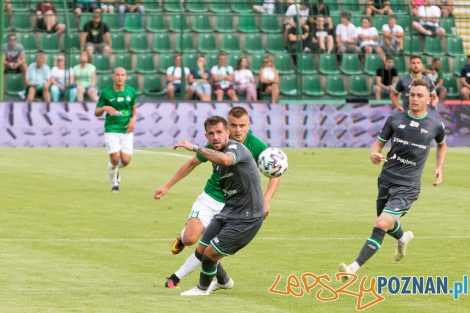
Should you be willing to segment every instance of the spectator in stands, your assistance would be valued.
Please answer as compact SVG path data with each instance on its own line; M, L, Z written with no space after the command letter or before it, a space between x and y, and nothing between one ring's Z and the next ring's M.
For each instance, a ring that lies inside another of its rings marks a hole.
M5 0L4 3L4 10L7 16L8 21L8 25L12 26L12 16L13 11L12 6L10 0Z
M48 103L51 101L49 89L50 83L51 71L49 66L45 63L46 57L43 53L38 53L36 56L36 62L31 63L28 67L26 74L26 78L25 82L26 88L26 102L32 102L36 96L42 95L43 100ZM18 93L23 100L25 97L25 91Z
M297 0L276 0L276 12L280 14L285 14L287 10L288 7L293 4L297 2Z
M83 30L80 37L80 43L81 49L87 52L90 60L92 59L94 52L102 53L108 56L111 56L111 41L110 30L107 24L102 21L102 15L100 9L96 9L92 16L92 20L88 22L83 26Z
M77 91L75 81L74 73L72 68L65 69L65 56L61 54L56 57L56 65L52 68L51 75L51 84L50 88L51 96L53 102L58 102L61 95L64 96L68 93L68 97L67 101L73 102L76 101L77 95Z
M98 2L97 4L95 0L76 0L74 1L73 10L75 14L76 24L76 25L80 25L80 21L81 13L84 12L93 12L98 9L99 9L99 7Z
M392 10L390 6L390 1L386 0L369 0L368 3L365 13L368 16L372 16L376 14L383 15L390 15L392 14Z
M272 97L271 102L274 103L278 103L280 90L279 84L280 80L278 71L274 66L273 61L271 57L265 56L263 66L260 70L259 76L260 90L265 93L271 94Z
M383 63L385 63L385 54L378 42L379 38L379 34L376 28L371 26L370 17L363 17L361 20L361 27L357 27L357 32L359 40L359 45L362 51L367 54L376 52L380 57Z
M302 18L299 19L295 18L296 23L299 22L299 29L295 27L290 28L288 32L287 43L287 51L291 54L294 64L296 64L296 58L297 52L310 52L312 49L312 41L310 38L309 26L306 24L306 20Z
M22 73L24 80L26 75L27 66L25 60L25 52L23 46L17 42L17 38L16 34L9 34L8 37L8 42L3 45L2 50L4 52L2 61L4 66L4 71L9 72Z
M295 3L290 5L287 10L285 14L285 19L284 23L285 29L285 38L287 39L289 31L292 28L296 28L297 25L296 22L299 19L294 19L294 17L297 17L304 22L308 19L309 13L308 1L303 1L300 3Z
M275 10L275 0L264 0L263 4L261 5L253 5L253 10L258 13L273 14L274 14Z
M350 22L350 13L346 12L341 12L341 23L337 25L336 30L336 36L337 52L341 54L344 53L359 53L362 51L357 44L357 30L355 26Z
M388 98L398 80L398 72L394 65L394 60L392 56L387 56L386 60L383 67L377 69L376 74L375 83L373 87L373 92L374 90L376 100L381 100L382 95L383 96Z
M419 12L419 7L423 6L425 4L426 0L411 0L411 8L412 14L413 16L417 16L419 15L418 10Z
M210 70L206 67L207 61L205 56L201 55L197 59L197 63L195 68L191 68L190 73L190 77L189 79L192 84L194 91L201 101L211 101L212 88L209 82L210 74Z
M111 0L100 0L100 7L103 13L114 13L115 9L115 5L113 4L117 1Z
M447 91L446 87L442 84L444 83L443 74L441 69L442 63L441 59L437 58L433 58L431 65L424 66L423 73L424 74L428 77L434 82L437 95L439 98L439 102L442 103L444 102L447 92Z
M466 66L461 69L461 79L460 77L461 87L460 92L462 100L470 100L470 55L468 55L467 58L467 62Z
M89 63L89 59L88 54L85 50L80 53L79 59L80 63L74 66L73 70L77 87L77 101L83 102L86 95L91 101L95 102L98 101L98 93L96 87L97 78L96 77L96 69L93 64Z
M227 54L221 53L218 58L218 65L214 65L211 69L211 75L213 82L213 89L216 96L216 101L222 101L225 93L233 101L237 101L238 99L237 95L233 86L233 67L227 64Z
M144 5L143 4L143 0L120 0L116 2L120 3L119 4L119 22L121 27L124 27L125 17L125 13L134 13L138 12L141 18L141 24L144 25L145 9Z
M248 66L248 61L246 57L243 57L238 60L236 68L234 72L234 86L237 93L246 92L246 101L249 102L257 101L257 94L255 80L254 76L252 72Z
M453 0L437 0L436 3L441 9L442 17L453 17Z
M36 6L36 27L38 30L45 31L48 33L55 33L60 36L65 30L65 25L61 23L57 23L56 8L52 5L51 0L44 0L43 2L39 2Z
M168 99L172 100L175 99L175 94L181 91L182 83L182 73L183 71L181 65L181 55L177 54L174 57L174 66L170 66L167 70L166 74L167 82L167 89ZM186 99L192 99L194 92L194 88L190 84L190 70L188 67L184 67L184 77L186 86L185 91L185 95Z
M318 17L322 17L325 24L325 26L328 30L332 32L333 28L333 22L331 17L330 14L329 8L327 4L325 4L323 0L318 0L315 4L311 4L309 10L310 8L310 13L311 17L309 21L309 25L312 29L312 27L316 22L316 18Z
M324 17L320 15L316 17L315 22L310 31L312 42L312 49L316 52L325 53L325 52L329 54L333 52L334 46L334 41L333 36L331 30L327 28L327 24Z
M415 30L419 33L426 36L438 36L442 39L445 38L445 30L439 26L439 22L441 15L441 10L436 6L431 4L431 0L426 0L425 5L420 6L418 10L418 16L420 17L420 21L413 21L412 25Z
M397 52L403 52L403 39L404 31L402 27L396 23L396 16L389 16L388 23L383 25L382 30L383 39L382 44L383 51L387 54L393 54Z

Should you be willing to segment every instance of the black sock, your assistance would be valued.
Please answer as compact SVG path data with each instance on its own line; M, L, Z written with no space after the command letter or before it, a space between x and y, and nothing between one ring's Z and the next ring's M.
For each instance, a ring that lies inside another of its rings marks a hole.
M174 272L172 275L168 278L172 280L175 285L177 285L180 281L180 280L176 275Z
M222 285L224 285L229 281L229 277L228 277L227 273L222 266L222 265L219 260L219 262L217 266L217 272L216 276L217 278L217 282Z
M217 265L218 261L214 261L204 254L202 257L202 265L198 287L199 289L203 290L207 290L211 283L214 276L216 276L217 272Z
M397 220L394 225L393 229L386 233L398 240L403 236L403 230L401 226L401 223Z
M195 257L202 262L202 254L200 253L196 250L195 251Z
M357 257L356 262L361 266L366 262L379 250L382 243L386 232L379 228L375 227L374 226L371 237L367 240L360 252L359 256Z

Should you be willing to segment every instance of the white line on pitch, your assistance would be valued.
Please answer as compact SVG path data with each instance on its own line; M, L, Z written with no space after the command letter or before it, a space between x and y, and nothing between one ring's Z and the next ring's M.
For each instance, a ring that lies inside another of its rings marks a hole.
M182 158L190 159L192 156L189 155L176 153L168 152L151 151L138 149L134 149L134 151L139 153L146 154L150 154L168 156L172 156Z

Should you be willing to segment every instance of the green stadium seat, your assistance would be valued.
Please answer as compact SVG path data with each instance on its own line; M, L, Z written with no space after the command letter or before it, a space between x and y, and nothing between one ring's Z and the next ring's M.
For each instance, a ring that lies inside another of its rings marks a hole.
M374 76L376 75L376 70L384 65L380 57L376 54L369 53L365 55L364 68L364 72L369 75Z
M264 48L262 46L262 41L261 34L257 33L253 33L255 34L246 34L244 38L244 50L248 53L255 53L264 52Z
M191 52L195 52L196 50L194 47L193 38L193 34L191 33L180 33L175 36L175 51L180 52L186 53Z
M114 53L126 53L128 50L127 46L125 42L125 38L123 33L122 32L118 32L116 33L111 33L112 51Z
M319 97L324 96L324 93L321 87L320 79L318 75L304 75L302 78L302 93L305 95L313 97Z
M462 68L466 66L467 64L467 55L463 54L455 56L454 61L454 67L453 74L460 77Z
M18 96L18 92L22 91L25 89L24 82L22 76L22 74L6 74L4 75L5 79L5 91L7 95L16 96Z
M149 13L151 14L158 13L162 11L162 7L160 1L147 1L143 4L145 5L145 10L147 14ZM148 14L147 17L149 16Z
M361 25L361 19L366 16L365 15L359 14L355 14L351 16L351 23L357 27L360 27Z
M258 75L260 70L263 65L264 57L265 57L264 53L255 53L251 55L250 68L255 75Z
M58 36L57 34L41 33L40 40L40 50L47 53L56 53L60 51L59 49L58 42Z
M153 36L153 41L152 50L153 52L162 53L166 53L173 52L171 45L170 37L168 33L154 33Z
M36 54L26 54L25 57L26 64L28 64L28 65L33 63L37 60L34 59L36 58Z
M341 10L339 5L339 1L332 1L328 2L324 2L328 4L328 9L329 7L330 14L337 14L341 12ZM316 3L316 1L314 2L311 1L310 3Z
M17 36L17 41L22 44L26 54L32 54L38 51L35 34L31 33L18 33Z
M404 4L403 0L390 0L390 5L394 15L407 15L409 11L408 8L409 8L409 4Z
M92 13L86 12L82 12L80 16L80 21L78 27L80 31L83 31L83 28L86 23L92 20Z
M266 50L270 53L286 52L285 45L284 36L281 34L269 34L267 35L266 44Z
M403 42L403 52L407 55L419 54L421 53L419 40L416 39L418 39L417 37L413 37L409 35L404 35Z
M51 68L56 65L55 59L57 55L56 53L48 53L50 54L46 54L46 64Z
M280 52L275 54L274 59L274 65L280 74L292 74L294 73L291 56L286 52Z
M146 30L152 32L159 33L163 32L167 32L167 28L165 24L164 15L162 14L153 14L151 15L147 15Z
M379 33L382 33L382 29L383 25L388 23L389 16L385 15L380 15L376 14L373 18L373 26L377 29Z
M157 97L162 95L166 93L166 91L164 87L162 87L162 83L159 75L145 75L144 77L144 81L143 92L145 95Z
M354 75L349 77L349 94L353 95L354 96L366 97L370 96L371 92L368 85L367 78L366 76L360 75Z
M14 1L10 1L12 8L14 12L13 14L15 17L17 13L22 13L30 11L30 10L35 12L37 3L42 2L38 0L32 0L31 3L28 1L22 0L24 1L18 1L12 0Z
M448 37L447 40L447 54L451 56L455 56L460 55L465 53L463 45L463 41L461 37L457 36L455 37Z
M355 13L361 13L365 10L362 9L360 4L359 1L355 0L343 0L342 10L348 12L352 13L353 17Z
M330 54L322 54L320 55L319 64L319 71L320 73L325 75L338 74L340 73L338 69L336 55Z
M80 37L79 33L71 33L73 32L66 34L64 36L64 49L68 51L75 51L80 50Z
M412 16L403 14L395 16L397 17L397 24L401 26L404 30L405 33L411 33L412 29L412 20L413 22Z
M316 71L313 60L313 56L312 54L304 53L306 54L301 54L297 65L298 73L306 75L309 74L316 74Z
M139 88L139 83L138 76L136 75L127 75L127 79L126 84L127 84L132 87L135 88L137 95L141 95L142 93L142 91L140 87Z
M233 26L233 16L231 15L217 15L216 18L216 23L215 30L218 32L228 33L229 32L235 32L235 28Z
M10 27L10 25L7 17L4 17L3 20L3 31L5 35L5 32L9 31ZM5 41L1 42L3 43L7 42Z
M450 18L441 18L439 22L439 25L443 28L445 29L446 33L447 36L451 35L452 37L453 33L453 28L455 28L456 27L455 20L453 17L448 17Z
M330 13L330 17L331 15L333 25L339 25L341 22L341 17L339 12L337 13Z
M108 74L106 75L98 75L97 80L97 84L96 86L99 93L107 87L113 84L112 75Z
M101 54L95 54L93 57L92 64L95 65L97 74L102 74L111 73L111 69L110 62L109 58L105 55Z
M231 66L235 69L240 59L241 58L245 56L240 53L237 53L236 52L228 54L227 63L227 64Z
M198 48L201 53L214 53L218 51L216 44L215 34L209 33L211 34L199 34L198 39Z
M147 35L144 31L144 33L132 33L130 40L130 51L134 53L146 53L150 52L149 46L148 43Z
M441 66L441 70L444 76L445 75L450 75L452 74L450 68L449 62L449 58L444 57L442 58L441 59L442 64Z
M220 1L219 0L215 0L213 1L209 1L209 10L215 13L229 13L230 11L229 5L229 1L224 0Z
M107 14L103 14L103 22L109 27L111 32L121 31L122 29L122 27L119 22L119 18L118 14L114 13L105 13Z
M209 16L207 15L197 15L192 17L192 30L195 32L201 33L205 33L214 32L210 23Z
M298 92L297 85L297 76L293 75L281 75L280 82L280 93L285 96L296 96Z
M342 61L340 67L340 71L345 74L348 75L355 75L360 74L362 73L361 66L358 54L343 54Z
M184 55L183 53L182 64L185 67L193 68L191 67L196 67L198 54L194 53L185 53Z
M164 11L173 12L180 12L183 8L184 10L182 1L178 0L164 0L163 3L163 7Z
M253 33L258 31L256 24L255 14L251 13L245 13L239 15L238 24L238 28L239 32L246 33Z
M211 67L218 64L218 53L211 53L206 55L207 65L208 68L212 68Z
M441 41L440 38L436 37L426 36L425 38L425 42L423 52L426 54L434 57L441 56L443 53L441 45Z
M460 99L460 92L458 86L456 77L452 75L445 75L443 84L446 88L447 89L447 93L446 98L451 99Z
M66 60L66 68L69 67L72 67L78 64L79 64L79 59L80 51L75 51L77 52L70 52L65 54ZM68 63L68 66L67 65Z
M136 69L137 73L146 74L155 73L156 71L154 62L153 57L153 55L149 54L141 54L137 55L136 65Z
M126 15L125 13L124 26L124 30L127 32L138 32L140 33L144 31L144 25L142 25L142 20L140 15L135 13L127 13Z
M336 97L344 97L348 94L347 93L345 89L343 77L339 75L328 75L326 81L326 93L331 96Z
M190 30L188 26L186 15L183 16L179 15L171 15L170 17L169 26L169 30L172 32L187 32Z
M265 33L279 33L282 31L280 27L280 24L276 15L274 14L262 14L260 18L260 30Z
M31 15L27 12L17 12L19 13L14 13L12 19L12 26L11 24L12 29L16 32L32 32L34 27L33 27L31 19ZM6 22L8 20L6 14L4 18Z
M119 55L114 55L114 67L123 67L128 73L132 73L133 72L131 55L129 54L117 54Z
M166 74L166 72L169 67L174 65L174 54L172 53L167 53L165 54L160 54L159 57L159 64L158 69L160 73L162 73Z
M237 13L246 13L253 12L252 9L251 4L246 0L232 0L231 3L231 10Z
M224 34L221 39L221 42L220 51L228 53L238 53L242 50L240 48L239 37L238 35L226 34Z
M403 55L396 55L394 58L394 66L397 70L399 76L402 76L408 73L408 67L406 63L405 58Z
M194 13L200 13L207 12L207 9L205 5L205 1L203 0L187 0L186 3L186 7L187 11Z

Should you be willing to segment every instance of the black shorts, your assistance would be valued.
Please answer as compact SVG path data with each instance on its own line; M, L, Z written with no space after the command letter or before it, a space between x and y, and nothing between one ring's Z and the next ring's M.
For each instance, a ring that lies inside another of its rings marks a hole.
M394 184L379 178L378 181L377 212L377 217L383 212L396 216L398 218L406 214L410 208L412 203L418 198L420 192L420 188L401 185Z
M422 27L427 30L431 31L433 36L435 36L437 31L439 28L438 26L434 26L430 25L422 24Z
M237 219L215 216L206 229L199 243L205 246L211 245L218 253L224 256L232 255L247 245L255 236L261 227L264 217L253 218L249 219Z

